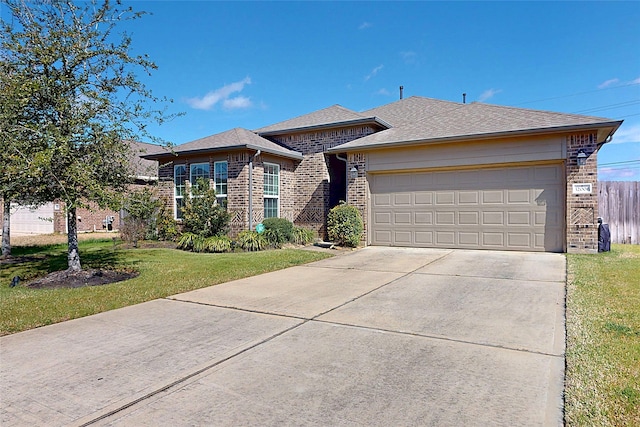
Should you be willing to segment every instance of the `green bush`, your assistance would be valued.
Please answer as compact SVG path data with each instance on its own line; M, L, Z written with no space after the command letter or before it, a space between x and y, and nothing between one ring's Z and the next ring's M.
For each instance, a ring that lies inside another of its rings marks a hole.
M134 190L127 195L124 205L125 216L120 230L121 238L126 241L133 243L133 247L137 247L138 240L157 238L156 229L157 216L159 211L162 206L162 202L147 188L140 190Z
M363 234L364 227L361 213L353 206L343 203L331 209L328 215L327 222L327 227L329 239L340 245L344 245L354 247L358 246Z
M268 245L267 240L260 234L254 231L246 230L238 234L237 244L245 251L259 251L265 249Z
M265 236L272 245L276 247L281 247L283 243L288 242L292 240L293 227L293 223L284 218L267 218L262 223L265 228Z
M313 240L315 236L314 231L299 227L294 227L293 229L291 242L298 244L305 245L310 244Z
M204 244L205 252L214 253L222 253L231 251L231 240L226 236L213 236L208 238L204 239Z
M189 250L193 250L195 242L198 240L198 235L194 233L190 232L184 232L180 237L177 244L177 249Z
M157 237L159 240L172 241L176 240L180 234L179 226L177 222L173 217L173 214L168 207L166 201L165 201L159 210L156 221Z
M231 240L226 236L212 236L206 238L191 232L187 232L182 234L182 235L178 242L177 246L179 249L188 250L199 253L222 253L231 251Z
M215 190L210 188L207 180L200 179L194 189L194 197L190 198L185 198L185 203L182 209L183 217L183 226L185 232L191 232L203 237L222 236L228 232L230 219L230 214L217 201Z

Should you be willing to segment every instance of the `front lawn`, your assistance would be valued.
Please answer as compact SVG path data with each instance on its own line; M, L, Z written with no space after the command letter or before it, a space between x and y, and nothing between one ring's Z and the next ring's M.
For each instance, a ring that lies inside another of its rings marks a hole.
M140 275L133 279L107 285L67 289L31 289L21 286L10 288L11 279L17 275L23 278L35 278L66 268L66 245L32 246L11 248L14 258L23 257L21 263L3 264L0 273L0 336L139 303L229 281L319 260L331 256L325 253L292 249L286 249L249 253L199 254L171 249L123 249L110 240L80 241L80 251L84 268L104 268L139 271Z
M568 255L567 322L567 333L565 411L566 424L570 426L640 426L640 245L612 245L611 252L594 255Z

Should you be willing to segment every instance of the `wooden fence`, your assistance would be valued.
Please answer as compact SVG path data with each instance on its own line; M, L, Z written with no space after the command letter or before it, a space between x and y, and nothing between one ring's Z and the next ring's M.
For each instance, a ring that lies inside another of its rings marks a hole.
M612 243L640 244L640 181L602 181L598 183L598 212L604 223L609 224Z

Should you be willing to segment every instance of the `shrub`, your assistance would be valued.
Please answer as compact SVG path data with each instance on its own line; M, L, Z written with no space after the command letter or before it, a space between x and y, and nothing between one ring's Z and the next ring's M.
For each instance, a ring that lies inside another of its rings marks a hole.
M293 229L291 241L296 244L306 245L312 242L315 236L314 235L314 231L299 227L294 227Z
M273 246L278 247L282 246L282 244L292 240L293 227L293 223L284 218L267 218L262 222L265 228L265 236Z
M215 236L204 239L204 246L206 252L215 253L222 253L231 251L231 240L226 236Z
M156 221L156 227L157 231L156 234L158 239L168 241L174 241L180 234L179 226L177 222L173 217L172 213L168 207L165 201L159 210Z
M334 241L339 244L354 247L358 246L362 236L364 228L363 222L361 214L356 207L343 203L331 209L328 215L327 222L327 228L330 240Z
M121 231L121 236L123 240L130 242L137 248L137 241L147 238L156 238L156 223L158 212L162 204L148 188L131 192L127 197L124 204L125 215Z
M194 191L194 197L190 198L185 198L185 203L182 209L184 231L194 233L205 238L213 236L223 236L228 232L230 219L230 214L217 201L215 190L210 188L207 180L199 179L197 185L193 187Z
M189 250L193 250L195 241L198 240L198 235L194 233L188 232L184 232L181 236L178 241L177 246L178 249Z
M248 251L259 251L265 249L268 245L267 240L261 235L254 231L246 230L239 233L237 243L243 250Z

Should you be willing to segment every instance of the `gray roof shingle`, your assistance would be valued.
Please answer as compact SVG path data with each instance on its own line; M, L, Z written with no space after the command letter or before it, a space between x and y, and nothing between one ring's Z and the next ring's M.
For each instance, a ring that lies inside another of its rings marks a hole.
M393 127L333 148L332 152L362 148L372 148L391 145L444 140L450 140L514 134L530 132L541 132L582 127L596 127L600 125L617 129L621 122L604 118L500 106L480 103L464 104L415 96L363 112L362 115L379 117Z
M247 149L260 150L264 152L288 158L298 159L302 159L302 154L296 151L287 148L261 137L253 132L242 128L235 128L230 130L220 133L175 146L172 151L176 154L190 154L203 151L215 151L237 149Z
M259 134L270 134L283 133L287 131L305 130L310 128L333 127L340 125L354 124L362 122L375 122L375 117L355 112L336 104L332 106L307 114L254 130ZM389 127L384 123L378 123L382 127Z

